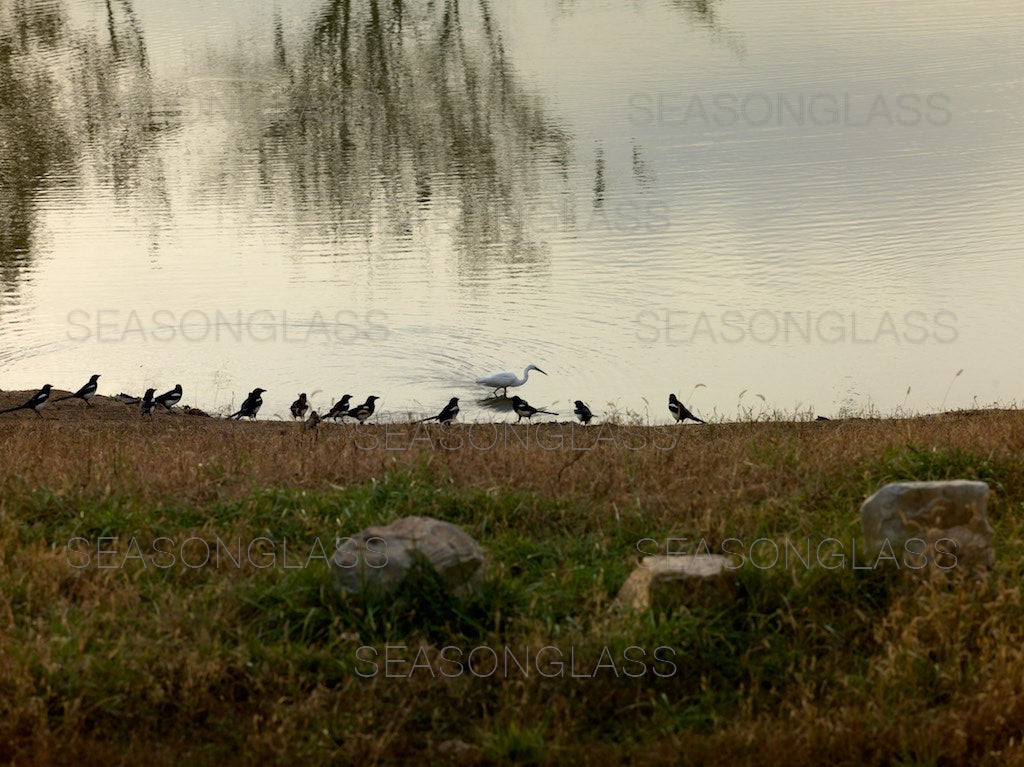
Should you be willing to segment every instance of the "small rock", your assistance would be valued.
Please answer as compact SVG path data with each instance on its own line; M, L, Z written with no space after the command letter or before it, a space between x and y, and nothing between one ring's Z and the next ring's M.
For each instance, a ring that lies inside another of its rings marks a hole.
M888 548L911 569L924 570L926 565L944 570L962 567L975 572L987 569L994 562L993 530L987 519L986 500L989 490L986 482L963 480L947 481L901 482L887 484L864 501L860 510L862 526L868 548L875 552ZM905 548L906 542L916 540L922 541Z
M619 591L614 604L627 609L642 611L651 607L663 609L673 605L688 605L718 601L731 593L736 567L731 558L723 555L701 554L702 555L650 556L644 557L627 579Z
M475 750L474 746L460 739L455 738L441 742L438 746L439 753L458 755Z
M393 594L397 590L416 561L420 556L436 571L445 587L455 594L470 586L484 561L484 554L477 542L456 525L429 517L413 516L400 519L390 525L370 527L354 535L337 549L330 561L335 587L345 595L369 591L385 595Z

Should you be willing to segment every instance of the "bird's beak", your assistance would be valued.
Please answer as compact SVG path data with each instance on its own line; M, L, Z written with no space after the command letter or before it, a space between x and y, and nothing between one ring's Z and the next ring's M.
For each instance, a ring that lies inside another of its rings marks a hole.
M544 371L539 368L536 368L537 371L545 375L547 375Z

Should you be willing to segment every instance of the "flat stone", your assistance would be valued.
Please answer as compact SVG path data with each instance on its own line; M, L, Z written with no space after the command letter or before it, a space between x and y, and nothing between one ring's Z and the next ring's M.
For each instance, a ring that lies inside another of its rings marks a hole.
M949 481L903 482L887 484L864 501L860 510L863 531L868 548L873 551L889 549L899 557L901 563L914 570L966 568L971 571L985 570L994 562L993 530L987 519L986 502L989 486L983 481L954 480ZM908 546L904 545L909 541L922 541Z
M337 549L330 561L334 585L342 594L356 594L370 591L383 595L395 594L417 560L429 565L437 572L446 589L456 594L470 586L484 561L484 554L477 542L456 525L429 517L413 516L400 519L390 525L370 527L354 535Z
M730 556L702 554L698 555L661 555L644 557L624 583L617 594L614 604L625 609L641 611L649 608L664 609L673 606L686 606L711 602L727 597L731 592L737 567Z

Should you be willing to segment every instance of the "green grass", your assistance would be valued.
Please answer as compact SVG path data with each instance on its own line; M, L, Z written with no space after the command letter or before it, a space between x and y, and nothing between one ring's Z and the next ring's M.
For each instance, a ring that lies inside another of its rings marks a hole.
M426 464L388 470L373 479L308 487L280 485L232 497L146 498L114 485L103 493L11 485L0 503L0 667L0 759L15 759L66 740L66 754L90 762L158 743L158 762L234 762L242 752L268 762L398 762L421 756L475 763L658 761L671 752L710 763L791 753L786 722L801 720L801 764L830 755L848 763L951 763L952 746L935 746L892 718L924 729L971 710L1015 712L1019 703L1010 687L993 701L972 701L966 691L1012 679L1023 636L1020 460L1003 453L917 445L893 446L857 461L809 472L802 442L784 434L743 450L755 473L775 483L770 494L750 490L730 508L705 508L691 497L686 515L637 495L557 497L532 489L465 484ZM743 566L731 598L630 615L610 608L616 592L636 563L641 538L648 553L677 536L719 545L725 537L860 540L857 508L864 497L889 480L983 478L997 491L989 510L1000 534L998 572L984 582L915 582L890 569ZM160 567L133 558L109 570L95 567L95 541L110 536L117 562L134 538L144 552L156 537L287 541L292 562L301 562L318 539L329 557L335 538L415 513L458 523L486 549L488 562L479 587L459 596L447 593L430 570L416 570L394 597L338 597L325 562L315 559L306 567L274 567ZM410 662L421 648L435 670L441 648L509 647L533 655L546 644L570 652L586 673L608 652L614 664L591 678L463 675L446 679L419 668L410 678L360 675L359 647L382 655L388 646L403 645ZM85 568L70 567L65 543L76 536L91 542L93 562ZM645 674L635 679L621 673L628 648L645 649ZM654 648L672 648L673 674L654 676L649 655ZM1018 731L1008 718L983 743L1006 744ZM815 728L811 713L839 728L831 735Z

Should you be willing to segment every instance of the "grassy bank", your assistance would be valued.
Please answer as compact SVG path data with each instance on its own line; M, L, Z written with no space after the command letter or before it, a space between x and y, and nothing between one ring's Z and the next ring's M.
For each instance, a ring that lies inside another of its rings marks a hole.
M281 422L236 423L166 414L150 423L81 411L44 421L29 413L5 417L0 438L0 758L23 763L114 763L140 753L153 762L396 763L424 755L441 763L693 763L999 764L1024 762L1024 606L1021 599L1024 415L1006 410L889 421L776 422L657 428L461 430L462 442L438 428L329 426L313 432ZM640 552L741 539L859 541L858 505L888 480L982 478L994 488L988 509L997 537L996 570L986 581L963 583L941 578L910 587L899 574L851 566L744 566L734 600L663 614L625 615L610 606ZM446 597L425 577L389 603L336 599L317 542L329 556L335 538L414 513L456 522L479 541L489 557L481 592L462 598ZM528 663L492 674L488 651L470 671L464 655L481 646ZM464 651L462 674L439 655L445 646ZM228 557L258 537L257 558ZM624 661L645 649L644 668ZM175 560L153 551L160 538ZM384 667L384 652L406 662Z

